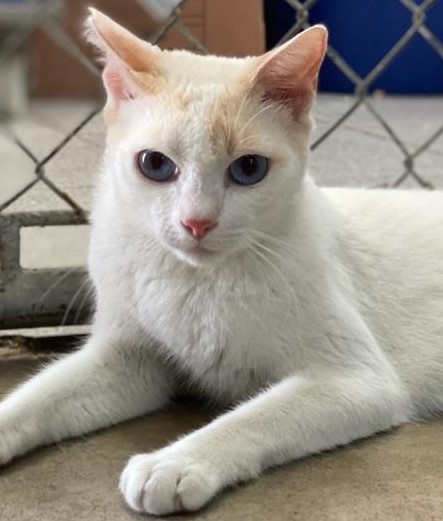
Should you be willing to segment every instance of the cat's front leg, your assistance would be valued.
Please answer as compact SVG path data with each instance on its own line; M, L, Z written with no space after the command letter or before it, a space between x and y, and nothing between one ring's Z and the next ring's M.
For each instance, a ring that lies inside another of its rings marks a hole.
M162 407L168 401L171 391L171 381L163 367L149 357L147 353L113 337L102 338L92 337L82 349L51 364L0 402L0 465L38 446L55 442L69 437L76 436L99 429Z
M341 375L290 377L232 411L220 417L207 426L154 453L137 455L130 460L121 477L120 488L130 506L138 511L159 515L185 510L198 510L224 487L257 477L265 468L337 446L390 428L408 420L409 414L408 402L399 385L388 378L360 371Z

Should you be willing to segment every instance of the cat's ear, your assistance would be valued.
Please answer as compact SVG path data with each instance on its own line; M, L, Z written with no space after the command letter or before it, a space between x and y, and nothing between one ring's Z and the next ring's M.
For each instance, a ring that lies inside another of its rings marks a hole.
M295 118L300 119L307 113L315 96L319 70L327 48L327 29L321 25L316 25L299 34L283 45L269 52L262 56L253 79L254 87L259 89L266 99L283 102L290 107Z
M89 8L90 14L86 22L86 38L100 50L104 63L103 80L108 96L108 102L104 113L117 108L120 103L137 97L153 88L155 83L161 51L155 46L138 38L105 15L93 8Z

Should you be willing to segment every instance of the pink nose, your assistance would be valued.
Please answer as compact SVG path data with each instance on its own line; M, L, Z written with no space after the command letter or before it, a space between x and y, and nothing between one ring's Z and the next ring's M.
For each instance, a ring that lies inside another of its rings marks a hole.
M210 218L202 219L196 219L188 218L190 219L185 219L181 221L183 226L192 234L194 238L199 239L203 238L209 230L210 230L217 224L215 220Z

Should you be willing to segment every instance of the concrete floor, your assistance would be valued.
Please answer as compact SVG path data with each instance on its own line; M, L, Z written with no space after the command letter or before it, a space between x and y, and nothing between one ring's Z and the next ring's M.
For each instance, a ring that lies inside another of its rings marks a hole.
M225 492L201 513L184 516L176 515L167 519L192 519L207 521L441 521L443 517L443 421L411 426L355 443L348 447L286 465L268 472L258 480ZM72 440L38 450L0 469L0 521L118 521L141 520L143 516L130 512L120 496L117 487L119 475L127 459L135 453L150 451L207 422L213 414L193 404L177 404L167 410L76 440ZM0 395L33 372L42 361L23 356L0 360Z

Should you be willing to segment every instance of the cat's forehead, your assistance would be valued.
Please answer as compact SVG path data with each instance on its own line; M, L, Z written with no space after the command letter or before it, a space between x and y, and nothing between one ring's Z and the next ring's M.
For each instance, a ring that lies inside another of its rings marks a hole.
M194 85L215 85L219 84L228 85L240 80L244 75L254 58L249 57L245 58L234 58L198 55L182 50L162 51L161 66L169 82L186 83L190 83Z
M257 57L235 58L196 55L187 51L163 51L161 63L165 74L164 82L159 94L170 107L176 116L175 121L181 120L186 130L193 128L193 132L184 132L190 140L193 134L197 139L203 139L203 135L207 137L208 141L217 154L231 154L239 150L255 150L257 146L266 149L266 140L263 135L263 126L259 124L265 119L267 128L273 128L276 114L280 114L279 107L273 103L264 103L262 97L251 93L251 71L257 62Z
M266 153L268 139L265 135L265 128L273 127L273 118L268 117L278 112L277 107L265 104L260 96L251 95L248 70L254 58L228 58L196 55L185 51L163 51L159 75L157 88L153 90L147 89L147 96L131 103L130 118L125 121L135 128L140 140L153 141L163 144L176 151L186 150L188 155L205 153L217 157L231 156L238 152L262 150ZM266 125L261 124L266 118ZM141 118L142 113L147 115Z
M217 156L230 155L239 150L254 150L263 139L262 133L257 131L257 127L262 119L259 113L263 107L258 99L249 96L246 90L235 84L224 84L186 83L164 91L163 111L169 111L169 128L173 133L178 141L188 142L189 146L193 143L199 150L205 143ZM158 120L157 124L162 125L162 122Z
M260 98L250 96L247 90L238 88L229 84L210 84L186 82L179 82L164 87L160 92L132 101L112 129L112 135L117 137L117 142L127 141L130 147L136 146L140 148L157 148L167 154L171 152L173 156L191 160L197 163L215 161L233 157L241 153L261 153L265 155L275 154L274 137L279 136L278 141L284 141L281 127L275 124L275 116L279 108L262 102Z

